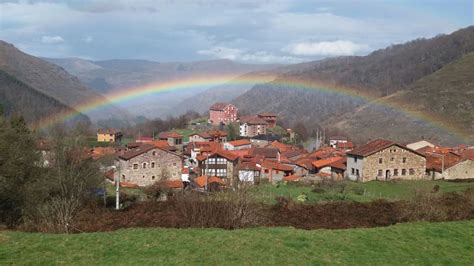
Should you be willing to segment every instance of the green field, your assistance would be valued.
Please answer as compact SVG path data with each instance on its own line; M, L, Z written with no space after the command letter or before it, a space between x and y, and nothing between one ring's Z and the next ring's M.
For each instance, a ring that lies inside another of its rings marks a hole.
M288 197L294 200L302 193L306 193L309 203L324 201L349 200L361 202L365 202L381 198L391 200L407 199L414 196L416 190L427 191L431 191L435 185L439 185L441 193L456 191L462 191L470 188L474 188L474 182L451 182L440 180L436 181L424 180L418 180L416 181L395 181L391 182L375 181L361 183L346 181L336 183L335 187L323 186L324 192L320 193L312 192L313 187L294 184L284 184L276 185L268 184L256 186L252 189L254 196L258 201L271 204L275 202L275 197L280 196ZM345 186L343 192L341 193L341 186Z
M91 233L68 235L62 235L0 231L0 264L89 264L93 265L106 264L136 265L143 264L204 264L208 265L249 264L281 265L292 264L375 264L379 265L432 264L444 264L471 265L474 260L474 220L460 222L403 224L382 228L335 230L316 230L308 231L289 228L260 228L229 231L218 229L130 229L104 233Z

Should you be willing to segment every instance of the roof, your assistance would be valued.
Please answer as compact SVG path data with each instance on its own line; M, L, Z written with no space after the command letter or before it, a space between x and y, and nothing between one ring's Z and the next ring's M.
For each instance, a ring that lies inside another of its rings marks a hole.
M312 160L310 159L300 159L296 161L296 163L297 165L306 169L311 169L313 167L312 164Z
M346 170L347 166L346 163L347 165L347 159L348 158L344 157L340 159L331 163L330 162L330 167L333 168L344 170Z
M165 185L168 188L174 188L178 189L179 188L183 188L184 186L182 181L180 180L166 180Z
M224 137L228 135L229 134L225 131L219 130L208 130L210 131L206 131L205 134L209 135L211 137Z
M266 160L262 162L262 167L270 169L273 169L283 171L291 171L295 168L294 167L289 165L283 164L277 162Z
M235 154L231 153L227 151L218 150L208 155L200 155L195 158L199 161L203 161L206 160L207 157L213 157L217 156L225 158L228 160L233 161L239 158L239 156Z
M404 146L394 142L387 140L379 139L370 142L363 146L354 149L346 153L349 155L361 156L363 157L371 155L377 152L387 148L391 146L395 145L403 149L405 149L424 157L424 155L423 154L408 148Z
M240 170L248 170L259 171L261 169L257 164L256 162L242 162L240 165L239 171Z
M170 146L166 140L154 140L154 141L149 144L151 144L158 148L171 151L176 151L177 149L176 147Z
M129 160L137 156L147 152L151 150L157 148L153 145L149 144L143 144L126 152L123 154L119 155L119 158L126 160Z
M294 175L291 175L283 177L283 180L286 181L292 182L299 181L302 177Z
M180 134L176 132L163 132L159 134L159 138L161 139L174 138L183 138L183 135Z
M137 137L136 142L152 142L154 140L153 137L146 137L142 136L138 138Z
M446 170L447 169L458 164L459 163L465 160L465 159L460 156L450 152L450 153L441 154L439 153L427 153L426 156L426 169L431 170L437 171L438 172L442 172L443 168Z
M336 147L336 148L341 149L353 149L354 147L353 143L349 141L345 142L337 142Z
M229 103L215 103L208 109L215 111L222 111L228 106L232 104Z
M206 182L206 178L207 178L207 182L208 184L215 183L222 185L225 185L225 181L218 177L213 176L208 178L205 176L200 176L196 178L195 177L194 182L200 187L204 187Z
M328 166L332 163L337 161L341 159L343 157L331 157L329 158L324 159L320 160L317 160L312 162L312 165L317 168L320 168Z
M250 140L246 139L239 139L241 140L236 140L228 142L231 145L235 147L239 146L250 145L251 145L251 144Z
M244 123L252 125L267 125L268 123L263 119L259 117L254 115L255 116L245 116L240 118L240 123Z
M108 128L104 129L100 129L98 130L98 134L121 134L121 131L117 129L111 128Z
M277 159L278 157L279 150L275 148L261 148L255 147L251 149L249 155L254 156L261 156L265 158L270 158Z

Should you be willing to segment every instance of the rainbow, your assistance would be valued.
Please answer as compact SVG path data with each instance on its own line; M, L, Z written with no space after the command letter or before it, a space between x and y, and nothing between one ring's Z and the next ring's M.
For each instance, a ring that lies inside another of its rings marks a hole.
M154 83L138 87L119 90L105 96L107 100L99 99L90 101L74 106L74 110L64 111L48 116L36 123L33 127L36 129L45 129L57 123L63 122L73 118L80 113L86 114L104 107L118 103L124 102L143 97L149 95L181 90L192 89L198 87L211 87L224 84L247 85L251 85L269 82L278 88L287 89L316 90L324 93L337 94L365 101L377 105L390 108L417 120L423 121L435 127L448 132L463 141L472 142L472 136L467 132L453 125L448 121L422 111L411 108L407 104L388 101L374 96L362 88L353 88L311 80L273 80L272 76L258 75L245 75L237 78L227 75L220 75L216 76L197 76L181 79Z

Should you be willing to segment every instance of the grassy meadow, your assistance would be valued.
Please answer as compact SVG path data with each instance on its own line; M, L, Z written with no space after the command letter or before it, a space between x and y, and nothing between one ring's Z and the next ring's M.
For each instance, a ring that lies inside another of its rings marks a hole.
M474 258L474 220L457 222L400 224L388 227L365 229L327 230L301 230L290 228L258 228L229 231L218 229L129 229L110 232L63 235L6 231L0 232L0 265L51 264L76 264L105 265L176 264L225 265L234 264L272 265L295 264L351 264L360 265L375 264L379 265L438 264L472 265Z

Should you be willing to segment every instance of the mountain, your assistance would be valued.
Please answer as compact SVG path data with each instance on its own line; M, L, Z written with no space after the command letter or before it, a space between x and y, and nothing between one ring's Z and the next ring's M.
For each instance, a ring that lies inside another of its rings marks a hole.
M0 105L4 114L8 116L15 115L22 115L29 124L34 123L50 115L62 112L76 112L73 109L51 97L48 96L32 88L4 71L0 70ZM74 119L75 122L81 122L90 123L89 118L83 114L77 113L78 114Z
M79 78L81 82L97 92L107 96L109 94L124 89L132 89L151 84L178 81L186 79L190 80L200 77L208 77L211 79L215 77L226 77L230 80L246 73L272 69L281 65L273 64L245 64L236 62L229 60L217 60L190 62L167 62L163 63L159 62L143 60L117 60L95 61L73 58L60 59L44 58L50 62L62 67ZM187 89L177 90L172 90L122 103L121 106L127 109L136 115L144 115L148 117L154 117L175 114L175 108L183 99L190 98L203 91L209 89L209 86L203 85Z
M348 114L342 119L334 122L335 127L353 136L361 135L371 137L384 136L388 138L400 141L407 139L428 139L438 143L448 144L457 143L451 131L455 129L465 136L467 142L474 143L474 79L473 71L474 67L474 53L470 53L445 66L432 74L422 78L414 83L408 88L382 98L373 103L366 104L352 113ZM426 123L417 118L384 106L394 104L408 110L411 114L428 113L431 123ZM373 129L377 129L377 135L373 135Z
M329 125L348 114L356 111L368 102L352 95L357 94L369 95L372 99L391 95L397 92L408 88L417 81L433 73L470 52L474 52L474 27L471 26L448 35L442 35L429 39L419 39L403 44L395 45L374 52L366 56L341 57L322 61L312 62L312 66L302 71L295 71L280 75L272 82L257 85L232 101L240 108L253 113L265 111L275 112L291 124L297 121L305 122L309 128L325 125ZM300 81L316 84L323 84L328 90L294 89L287 86L282 86L281 83L294 83ZM372 132L371 134L365 133L364 138L370 138L377 136L381 137L385 135L377 133L378 128L366 125L366 129ZM338 93L338 88L345 88L353 92L351 96L346 93ZM381 118L387 117L381 113ZM343 129L349 130L347 126ZM358 120L354 120L355 125Z
M36 91L43 95L55 100L63 105L73 109L76 106L93 101L102 101L107 107L95 112L87 113L93 120L117 117L123 118L127 116L126 112L107 104L108 100L98 93L93 91L82 85L78 79L67 72L62 68L38 58L22 52L12 45L4 41L0 41L0 70L9 75L31 90ZM12 89L9 93L13 94L15 93Z

